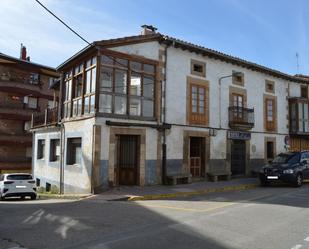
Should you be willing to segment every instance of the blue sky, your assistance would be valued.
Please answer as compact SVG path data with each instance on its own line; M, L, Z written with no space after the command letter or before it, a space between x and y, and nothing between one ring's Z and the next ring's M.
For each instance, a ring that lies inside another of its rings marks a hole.
M309 74L309 1L303 0L206 0L202 1L158 0L64 0L40 0L48 7L80 33L85 38L90 41L106 39L139 34L141 24L151 24L157 27L159 32L254 62L284 72L292 74L297 73L296 58L296 53L299 53L299 73ZM26 46L32 61L51 66L57 66L73 54L87 45L67 29L43 9L33 0L0 0L1 4L0 13L0 52L19 57L20 42Z

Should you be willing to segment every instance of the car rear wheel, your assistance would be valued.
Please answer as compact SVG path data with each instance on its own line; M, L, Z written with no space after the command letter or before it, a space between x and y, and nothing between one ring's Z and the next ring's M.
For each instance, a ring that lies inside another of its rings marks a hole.
M0 200L3 201L5 200L5 197L0 195Z
M36 195L31 195L31 200L36 200Z
M298 174L296 177L296 179L294 185L296 187L301 187L303 182L303 178L301 174Z

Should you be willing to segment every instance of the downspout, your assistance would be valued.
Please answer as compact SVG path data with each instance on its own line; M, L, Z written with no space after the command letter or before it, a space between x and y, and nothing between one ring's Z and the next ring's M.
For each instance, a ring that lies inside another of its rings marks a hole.
M164 68L164 74L163 97L163 124L167 123L166 122L166 89L167 71L167 50L169 45L167 45L165 46L164 55L165 59ZM166 129L163 129L163 134L162 153L162 184L166 184L166 177L167 173L166 166Z
M65 139L65 127L63 123L60 123L61 134L60 139L60 147L61 145L60 152L60 194L64 194L64 157Z
M90 183L91 191L92 194L95 194L95 190L94 188L95 184L94 183L95 181L94 176L95 178L94 169L94 162L95 154L94 156L95 150L95 145L96 141L95 136L95 130L96 124L93 124L92 129L92 148L91 165L91 179Z
M59 181L60 189L60 195L63 194L64 194L64 159L65 131L65 127L63 123L61 122L62 118L62 114L63 98L62 94L63 92L63 73L61 73L60 77L60 90L59 95L58 112L58 116L57 123L60 124L60 173L60 177Z

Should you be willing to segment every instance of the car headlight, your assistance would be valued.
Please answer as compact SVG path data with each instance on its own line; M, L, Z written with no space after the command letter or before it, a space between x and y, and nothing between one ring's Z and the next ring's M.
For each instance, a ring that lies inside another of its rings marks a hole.
M287 169L283 171L283 174L293 174L294 172L294 170L292 169Z

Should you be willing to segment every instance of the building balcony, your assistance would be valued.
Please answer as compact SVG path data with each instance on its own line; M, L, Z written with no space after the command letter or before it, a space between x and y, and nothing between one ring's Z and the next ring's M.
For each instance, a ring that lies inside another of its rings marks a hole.
M32 118L32 124L31 128L37 128L41 127L54 125L57 124L58 118L58 109L56 106L55 108L47 109L42 113L33 113Z
M296 98L290 98L289 101L289 134L294 135L309 136L309 99L298 97L294 97Z
M34 91L38 91L38 90L40 86L40 82L38 78L33 77L29 74L30 75L12 75L8 72L0 72L0 89L2 90L18 88L23 90Z
M31 118L32 113L36 112L40 109L33 109L25 107L25 105L21 102L15 103L4 102L0 103L0 117L3 118L7 117L10 118L13 116L17 116L15 117L22 120L30 120Z
M253 128L254 126L254 109L242 108L244 107L242 107L233 106L228 108L229 114L229 127L233 129L245 130L249 130Z

